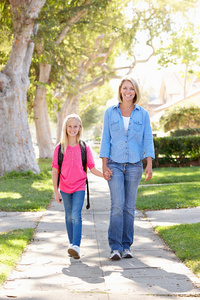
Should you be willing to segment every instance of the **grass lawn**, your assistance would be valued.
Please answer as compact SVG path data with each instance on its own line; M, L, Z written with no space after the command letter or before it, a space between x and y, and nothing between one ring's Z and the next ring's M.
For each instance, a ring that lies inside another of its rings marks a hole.
M191 182L200 181L200 167L190 166L192 167L183 167L171 168L173 167L167 168L157 168L153 169L153 175L152 179L146 182L145 181L144 174L143 176L140 185L147 184L155 184L172 183L187 182Z
M196 275L200 277L200 223L195 224L186 224L164 227L159 227L161 226L156 227L156 231L159 233L169 246L175 253Z
M200 187L200 167L181 167L179 168L159 168L153 169L153 175L152 179L146 182L144 180L144 174L141 181L138 191L136 206L138 209L145 210L151 210L172 209L192 207L200 206L200 199L199 195Z
M140 186L138 190L137 200L136 205L137 208L143 210L151 210L172 209L183 208L200 206L200 199L199 195L200 187L200 182L184 182L186 183L160 185L152 186Z
M25 248L31 240L33 236L34 230L35 229L18 229L20 230L15 230L8 233L1 234L0 237L0 271L1 269L0 276L0 287L4 281L8 276L12 270L14 268L20 257Z
M47 160L39 160L39 165L41 172L38 174L34 174L30 171L23 173L11 172L0 178L0 210L5 211L40 211L45 210L48 206L50 202L53 192L53 188L51 176L51 159Z

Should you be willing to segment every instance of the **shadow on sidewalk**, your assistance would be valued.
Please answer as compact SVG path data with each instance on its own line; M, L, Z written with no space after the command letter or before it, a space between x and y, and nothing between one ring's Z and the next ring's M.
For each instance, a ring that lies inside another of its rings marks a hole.
M73 262L73 258L72 258L70 259L72 263L69 266L62 269L63 274L67 276L73 277L77 277L83 281L92 284L96 284L104 282L104 276L103 272L100 268L100 267L96 265L92 266L82 262L82 261ZM77 273L77 269L78 267L78 271Z

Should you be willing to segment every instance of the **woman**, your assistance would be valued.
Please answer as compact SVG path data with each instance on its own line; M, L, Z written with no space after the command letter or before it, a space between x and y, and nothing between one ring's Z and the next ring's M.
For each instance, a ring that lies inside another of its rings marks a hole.
M110 222L108 232L109 245L111 249L110 260L118 260L122 258L132 258L133 256L130 250L134 236L134 225L135 205L138 187L141 179L143 170L142 159L146 158L147 164L145 171L146 181L151 179L152 175L152 158L154 158L154 150L153 139L149 116L148 112L137 104L140 99L140 92L137 82L131 78L124 78L119 85L118 94L118 104L108 108L105 113L100 154L102 161L103 176L108 182L111 198L111 203Z

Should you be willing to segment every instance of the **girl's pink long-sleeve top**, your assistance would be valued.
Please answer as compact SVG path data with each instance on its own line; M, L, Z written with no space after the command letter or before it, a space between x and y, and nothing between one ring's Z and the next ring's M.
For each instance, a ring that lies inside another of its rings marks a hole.
M59 186L60 190L66 193L72 193L77 191L81 191L85 190L86 184L86 179L87 175L83 169L82 163L81 150L79 143L78 145L74 146L75 147L67 146L66 152L64 154L63 161L61 169L60 181ZM87 168L92 169L95 165L92 153L90 148L87 144L86 146L87 154ZM53 167L59 170L58 161L58 157L59 143L55 148L53 156L52 167Z

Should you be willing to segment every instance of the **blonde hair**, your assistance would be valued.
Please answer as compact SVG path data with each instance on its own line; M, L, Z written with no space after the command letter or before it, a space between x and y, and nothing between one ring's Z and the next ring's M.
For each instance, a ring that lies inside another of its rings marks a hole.
M67 123L69 119L75 119L78 123L80 127L80 129L76 137L77 138L77 142L78 144L82 137L82 134L83 130L81 118L76 114L69 114L64 120L62 128L61 143L61 149L62 153L65 153L67 147L69 142L68 141L67 127Z
M130 77L124 77L121 81L121 82L118 89L118 99L119 103L122 103L123 101L121 92L121 88L124 82L127 81L131 82L134 88L135 92L135 96L133 100L133 103L136 104L139 102L140 98L140 91L137 81Z

